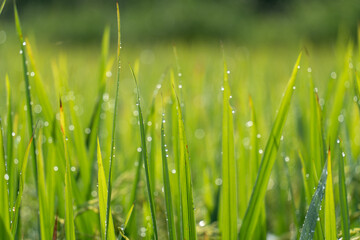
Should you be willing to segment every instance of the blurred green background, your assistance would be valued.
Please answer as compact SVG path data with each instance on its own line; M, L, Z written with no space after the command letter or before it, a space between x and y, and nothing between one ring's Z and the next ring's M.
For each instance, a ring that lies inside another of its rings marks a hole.
M351 36L355 36L360 14L360 4L355 0L317 0L313 1L307 0L237 0L174 0L170 1L160 0L139 0L135 1L119 1L121 13L123 40L124 44L176 42L183 41L190 43L194 41L219 42L219 40L249 45L258 44L273 44L283 46L283 44L297 44L309 41L319 44L334 42L339 31L345 31ZM50 0L18 0L19 10L24 22L24 28L28 32L33 32L38 38L57 43L70 44L82 44L100 41L104 26L108 24L115 25L115 1L96 0L64 0L60 1ZM7 28L13 19L12 14L12 1L8 1L1 19L1 28Z

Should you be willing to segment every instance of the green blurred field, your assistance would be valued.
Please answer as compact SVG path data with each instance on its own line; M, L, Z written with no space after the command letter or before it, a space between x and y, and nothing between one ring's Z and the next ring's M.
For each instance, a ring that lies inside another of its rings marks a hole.
M251 97L257 120L258 157L262 157L284 91L299 52L303 53L288 116L283 131L276 159L267 188L265 202L267 239L298 239L310 201L306 191L315 192L315 188L307 190L307 175L303 177L301 155L307 164L321 159L312 159L316 147L312 146L314 135L312 131L314 115L310 108L314 90L310 88L310 77L314 82L322 110L325 135L331 132L332 110L336 108L335 97L338 91L337 85L345 71L349 71L344 92L339 98L345 99L337 115L339 126L338 138L342 141L343 150L336 144L333 159L333 178L337 235L342 235L340 207L338 160L342 150L346 153L345 170L351 230L355 240L359 234L359 180L360 128L357 86L360 67L355 22L344 27L338 26L332 36L327 30L324 36L334 38L325 40L321 37L313 39L307 24L299 25L269 17L269 26L277 26L281 22L286 30L267 29L266 16L250 22L250 29L259 26L259 31L251 30L251 37L233 36L230 29L221 36L204 33L187 39L181 31L176 31L166 40L162 34L136 23L130 16L137 11L132 9L124 12L122 38L120 82L117 116L116 151L113 167L113 192L111 206L117 236L119 227L123 226L130 204L131 189L137 189L134 211L126 232L130 239L152 238L144 172L142 167L138 188L134 185L141 147L135 85L129 65L135 68L141 95L141 105L147 127L148 152L154 193L159 239L166 239L167 231L165 211L160 140L161 114L165 110L165 131L169 149L168 161L172 191L176 189L175 159L174 100L171 96L171 73L174 72L183 113L193 187L194 209L198 239L221 239L219 228L219 217L222 171L223 60L227 62L229 81L232 96L230 103L234 110L234 130L237 194L238 229L240 229L252 189L249 167L255 147L251 145L254 138L252 116L249 97ZM106 85L100 110L99 138L106 177L108 175L116 78L116 12L110 8L95 10L86 6L78 15L90 17L88 30L80 16L71 17L74 10L55 11L50 10L41 17L41 8L20 12L24 35L31 44L37 71L30 67L29 73L34 121L39 123L35 140L43 133L43 148L47 194L53 194L53 211L47 214L51 217L58 216L57 239L65 239L64 214L64 156L62 143L51 144L60 136L59 117L59 98L64 102L68 151L72 169L72 185L79 185L79 192L74 191L75 239L102 239L99 218L96 153L79 139L87 139L103 76ZM10 211L17 192L16 182L30 136L27 130L25 87L20 48L10 10L6 10L4 20L0 22L0 114L2 121L5 151L9 143L7 94L4 75L9 77L12 97L13 157L7 160L15 163L10 185ZM29 158L20 216L19 239L39 239L39 224L37 218L39 207L33 173L33 159ZM83 186L79 150L77 143L85 150L91 167L84 170L93 173L90 186ZM101 36L107 24L110 28L110 41L109 54L105 63L101 62ZM36 83L38 76L46 92L52 119L48 119ZM353 43L351 66L344 64L349 43ZM301 34L297 30L303 28L308 35L303 38L296 38ZM89 197L82 196L84 188L92 189ZM146 16L146 7L139 9L139 17ZM319 179L321 171L317 168L314 176L309 178ZM327 138L325 142L328 148L335 140ZM207 26L211 29L219 23L215 21ZM137 40L148 33L144 29L148 31L149 39ZM75 118L79 120L79 129L75 127ZM230 16L221 23L232 22ZM237 29L247 29L241 23ZM129 26L127 19L135 24ZM143 30L143 35L135 35ZM287 38L280 36L293 34ZM49 187L49 177L53 182ZM175 23L170 28L179 26Z

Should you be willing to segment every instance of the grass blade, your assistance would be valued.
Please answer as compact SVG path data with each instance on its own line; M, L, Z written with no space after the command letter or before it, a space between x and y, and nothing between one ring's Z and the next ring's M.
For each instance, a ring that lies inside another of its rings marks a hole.
M165 137L164 124L165 120L164 115L164 113L162 117L161 132L161 142L163 173L164 191L165 195L166 213L168 231L168 235L169 239L176 239L176 234L174 220L174 216L172 203L172 199L170 182L168 165L167 158Z
M306 215L304 224L301 232L300 239L301 240L312 240L314 235L316 225L319 220L319 211L321 207L321 203L324 195L325 194L325 190L327 179L327 172L328 168L327 166L327 162L326 162L322 171L322 173L316 190L314 195L313 196L308 210Z
M340 203L341 215L342 235L344 240L350 240L350 236L349 217L349 212L347 198L347 191L345 179L344 162L344 156L342 155L343 156L339 156L339 163L338 167L339 173L339 195Z
M115 234L113 220L112 216L113 215L109 214L109 224L106 224L106 220L107 204L107 196L108 198L107 191L106 180L105 173L102 160L100 146L99 141L98 139L97 149L97 153L98 173L98 189L99 205L100 219L100 223L102 231L102 238L105 239L105 226L108 225L108 239L114 240L115 238ZM109 212L111 213L111 207L109 207Z
M13 237L17 233L17 229L19 222L20 207L24 188L25 180L25 175L27 167L27 164L31 148L31 145L33 141L33 136L32 136L26 149L22 163L19 179L19 189L17 197L15 204L15 208L12 213L14 215L11 217L13 225L11 227Z
M9 176L6 171L6 164L4 146L3 135L3 131L1 122L1 118L0 120L0 222L1 220L0 227L0 232L5 234L11 236L10 231L10 226L9 205L9 201L8 190L7 181L9 180Z
M66 131L64 112L61 100L60 101L60 125L63 137L64 148L65 160L66 164L65 175L65 227L66 239L70 239L71 240L75 239L75 228L74 221L73 206L72 185L71 179L70 164L70 160L68 155L67 146L67 139L65 129Z
M230 97L230 89L228 81L228 77L227 68L226 62L224 60L224 76L223 89L224 87L223 96L223 105L222 140L222 190L221 223L220 228L222 235L222 239L236 239L237 231L237 202L236 169L236 165L234 153L234 134L233 117L232 108L229 103Z
M111 183L112 177L112 165L113 159L115 155L115 142L116 122L117 110L119 86L120 80L120 65L121 67L120 56L121 43L120 32L120 16L119 7L118 3L116 4L117 8L117 18L118 34L117 55L117 82L115 100L114 113L113 117L112 132L111 148L110 157L109 168L108 183L108 187L107 202L106 209L105 230L105 240L109 239L108 238L108 230L110 209L111 202L112 182Z
M140 102L140 96L136 78L135 74L131 67L130 68L136 85L137 93L137 103L136 103L138 110L138 118L140 130L141 144L141 149L145 171L146 182L149 202L152 221L152 223L154 234L155 239L158 239L155 210L155 206L153 198L153 193L151 187L148 158L147 157L146 141L145 130L143 119Z
M1 14L4 8L6 1L7 0L3 0L3 1L0 7L0 14Z
M175 99L176 108L177 112L177 126L178 130L177 134L174 135L178 137L179 148L178 150L179 154L179 158L178 162L179 166L179 174L180 196L180 223L181 227L182 239L197 239L196 228L194 212L193 193L189 159L189 155L187 142L186 138L183 118L181 105L178 97L176 93L175 88L174 78L172 76L172 89L173 99Z
M328 153L327 170L327 177L325 195L325 238L329 240L335 240L337 239L336 234L336 225L335 208L333 191L332 174L332 169L331 156L331 152L329 149Z
M123 238L127 240L129 239L125 236L125 231L128 224L132 215L134 207L134 204L132 204L127 214L126 220L125 221L124 226L123 228L119 228L120 233L118 237L118 240L121 240Z
M20 21L16 5L14 0L14 12L16 28L18 35L18 36L20 43L20 52L22 56L22 60L24 77L25 85L26 101L28 128L29 136L33 136L33 131L34 126L32 110L32 103L30 89L31 89L29 81L28 70L27 62L26 57L26 47L25 49L26 43L23 37ZM33 160L33 164L34 174L36 189L36 193L38 192L37 185L38 187L37 170L37 163L36 146L34 143L32 146L31 156Z
M301 53L300 53L295 65L282 100L281 104L270 134L263 156L255 185L252 194L240 231L239 236L240 240L250 239L256 226L253 219L258 219L260 214L261 206L263 203L266 191L272 168L275 162L282 131L290 105L291 98L294 91L295 81L301 57Z
M52 227L50 223L50 220L53 215L53 213L49 211L48 204L48 200L45 183L44 166L44 161L42 147L43 142L42 131L39 132L39 137L37 141L38 148L38 159L37 163L39 178L38 186L39 192L39 201L40 223L40 229L41 239L50 239L52 235Z

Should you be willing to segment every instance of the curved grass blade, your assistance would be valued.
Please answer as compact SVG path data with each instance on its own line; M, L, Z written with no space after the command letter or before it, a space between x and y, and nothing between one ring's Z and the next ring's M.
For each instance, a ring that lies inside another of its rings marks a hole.
M350 236L349 217L349 212L347 198L347 192L345 179L344 162L344 156L342 155L340 156L339 157L339 163L338 167L339 173L339 195L341 214L342 234L343 239L346 240L350 240Z
M140 96L136 78L135 74L132 68L130 67L136 86L137 92L137 101L136 106L137 104L139 114L138 117L140 130L142 155L145 169L145 173L147 189L151 215L152 219L152 223L154 236L155 239L158 239L157 228L156 223L155 206L151 186L148 160L147 155L146 142L145 129L143 119L140 102Z
M256 181L251 197L241 228L239 234L239 240L251 239L254 230L257 224L253 222L258 219L264 199L266 193L267 187L271 172L273 166L275 162L280 140L281 136L282 129L285 123L286 117L289 109L292 96L294 89L295 81L301 57L301 53L300 53L297 60L292 73L285 92L277 115L270 134L264 153L260 166Z
M3 0L3 2L0 7L0 14L1 14L4 8L6 1L7 0Z
M61 100L60 98L60 125L63 137L64 148L65 160L66 164L65 177L65 227L66 239L75 240L75 229L74 222L73 205L72 184L71 179L70 164L70 160L68 155L67 146L67 140L66 133L64 112Z
M109 239L108 238L108 230L110 209L111 202L112 182L112 165L113 159L115 155L115 142L116 122L118 98L118 97L120 78L120 69L121 65L120 58L121 40L120 31L120 16L119 7L118 3L116 4L117 10L117 18L118 34L117 55L117 82L115 100L113 120L112 129L111 151L110 154L109 170L108 181L108 187L107 202L106 209L105 230L105 240Z
M300 239L301 240L312 240L315 232L315 228L319 219L319 211L321 207L322 200L325 193L325 189L327 180L327 169L328 169L327 165L327 161L326 161L316 190L314 195L313 196L308 210L305 219L303 227L301 232Z
M327 170L327 178L325 194L325 238L328 240L335 240L337 239L336 234L336 223L335 208L333 191L332 174L332 169L331 156L331 152L329 149L328 153Z
M102 231L102 239L105 239L105 226L108 225L108 239L113 240L115 239L115 233L114 228L113 219L111 214L109 214L109 224L106 224L106 219L107 205L107 190L105 173L102 160L100 147L99 140L97 142L97 152L98 174L98 189L99 205L100 219L100 223ZM111 211L111 206L109 211L110 213Z
M196 231L196 227L194 212L193 193L191 175L189 161L189 155L187 142L186 138L183 118L181 105L178 97L176 93L175 88L174 78L172 76L172 94L175 101L176 108L177 114L177 123L178 133L174 136L178 136L179 150L178 148L179 155L179 159L178 163L179 173L180 200L180 224L181 226L180 231L182 236L181 239L190 239L195 240L197 238Z
M9 201L8 190L7 181L9 180L9 176L6 171L6 166L5 155L3 137L3 131L1 122L1 118L0 121L0 222L0 232L10 236L11 236L10 227L9 205Z
M222 190L221 223L220 228L222 236L222 239L236 239L237 231L237 202L236 169L236 165L234 153L234 134L233 117L232 108L229 103L230 97L230 89L228 81L227 65L224 59L224 63L223 102L222 135Z
M161 132L161 142L163 173L164 191L165 195L166 213L168 231L168 235L169 239L176 239L176 234L174 220L174 216L172 202L171 188L170 184L169 171L168 166L166 148L165 137L164 124L165 120L164 115L164 113L162 117Z
M120 231L118 238L118 240L121 240L123 238L127 240L129 239L125 236L125 230L129 222L132 215L133 210L134 206L134 204L132 204L127 214L126 220L125 221L124 226L123 228L119 228L119 233Z

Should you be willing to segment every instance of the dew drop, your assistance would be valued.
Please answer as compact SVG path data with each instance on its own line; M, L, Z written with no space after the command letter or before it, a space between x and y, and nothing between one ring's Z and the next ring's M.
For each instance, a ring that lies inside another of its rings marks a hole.
M9 179L9 175L7 174L5 174L4 177L7 182Z

